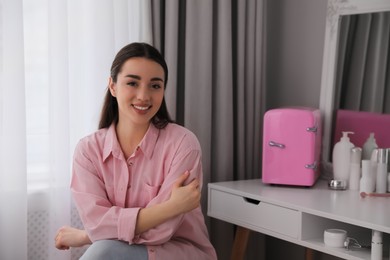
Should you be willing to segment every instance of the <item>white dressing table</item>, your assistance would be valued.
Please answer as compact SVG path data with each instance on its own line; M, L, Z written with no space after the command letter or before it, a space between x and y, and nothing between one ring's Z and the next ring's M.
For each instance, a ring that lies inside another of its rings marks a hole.
M275 186L262 183L261 179L237 181L212 183L208 183L208 216L212 217L243 227L241 231L247 229L258 232L309 248L345 259L370 259L370 249L356 249L348 250L344 248L334 248L326 246L323 241L324 230L330 228L338 228L347 230L349 236L357 239L362 244L371 244L371 230L383 231L385 259L388 259L390 227L390 198L376 197L361 198L358 191L344 190L330 190L325 180L320 180L312 187Z

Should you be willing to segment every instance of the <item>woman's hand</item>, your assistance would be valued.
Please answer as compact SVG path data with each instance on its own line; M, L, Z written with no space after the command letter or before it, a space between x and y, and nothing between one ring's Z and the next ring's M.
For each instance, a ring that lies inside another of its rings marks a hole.
M200 204L201 193L199 184L199 180L197 179L192 180L189 184L185 185L184 186L184 182L189 178L189 172L187 171L181 176L177 179L172 188L172 194L171 192L170 202L174 204L179 212L180 213L185 213L197 208Z
M63 250L67 250L71 247L80 247L89 244L91 244L91 241L88 236L85 230L82 230L74 228L68 226L64 226L59 229L55 238L55 245L57 249Z

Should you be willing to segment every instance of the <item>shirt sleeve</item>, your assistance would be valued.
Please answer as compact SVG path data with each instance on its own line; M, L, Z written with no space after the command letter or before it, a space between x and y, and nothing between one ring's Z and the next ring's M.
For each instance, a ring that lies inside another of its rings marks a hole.
M135 226L138 213L141 208L126 208L113 205L108 198L105 185L101 177L95 167L92 159L95 155L87 150L85 143L80 142L75 149L73 164L71 187L72 195L85 229L89 236L92 242L103 239L117 239L129 242L133 239ZM121 225L121 223L126 223L126 225Z
M169 199L171 194L172 187L175 182L184 172L188 170L190 174L185 184L190 183L193 179L198 178L200 183L200 189L202 186L202 176L201 151L199 143L195 136L190 134L185 136L181 142L172 161L168 172L157 196L148 203L147 207L160 203ZM135 237L133 242L137 244L156 245L162 244L168 241L172 238L179 227L181 226L184 219L191 219L191 215L195 214L199 214L200 211L193 210L189 212L175 217Z

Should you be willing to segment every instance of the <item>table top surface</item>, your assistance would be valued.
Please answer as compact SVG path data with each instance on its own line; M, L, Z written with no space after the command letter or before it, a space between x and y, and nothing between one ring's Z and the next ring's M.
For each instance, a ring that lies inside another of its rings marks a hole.
M311 187L289 186L264 184L261 179L253 179L251 180L231 181L225 182L209 183L209 188L212 188L228 192L245 197L273 204L311 214L368 228L390 233L390 197L361 197L359 191L349 190L329 190L327 181L320 179Z

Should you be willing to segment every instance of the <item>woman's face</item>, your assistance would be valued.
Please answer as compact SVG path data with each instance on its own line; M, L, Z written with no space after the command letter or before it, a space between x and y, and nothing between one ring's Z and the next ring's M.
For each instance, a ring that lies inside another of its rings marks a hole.
M151 119L157 112L161 106L164 94L164 71L161 65L152 60L140 57L135 57L127 60L123 65L117 77L117 81L115 84L110 77L110 85L109 86L111 94L117 98L119 113L119 121L123 120L138 125L142 125L149 124Z

